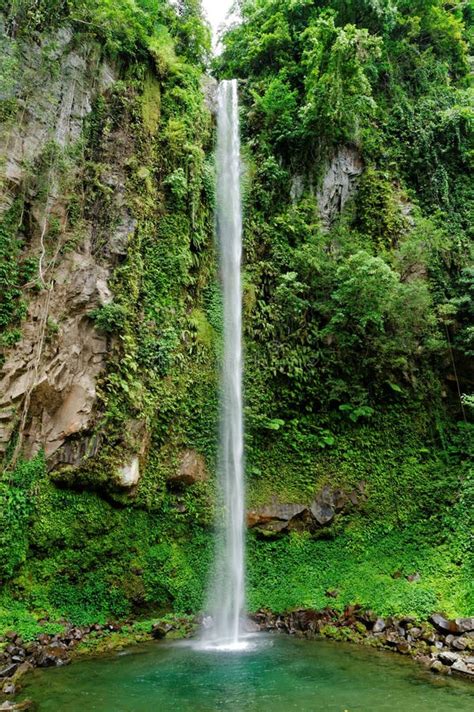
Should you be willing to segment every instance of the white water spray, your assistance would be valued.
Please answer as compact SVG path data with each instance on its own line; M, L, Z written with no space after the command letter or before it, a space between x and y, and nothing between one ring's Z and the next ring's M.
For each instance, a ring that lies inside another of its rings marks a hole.
M234 650L241 649L246 644L241 640L244 605L244 498L243 463L242 363L241 313L242 307L241 275L242 227L240 184L240 150L237 81L221 81L218 92L217 179L217 231L223 299L224 349L221 382L221 414L219 468L219 480L223 511L222 529L219 533L215 565L215 583L211 598L212 625L205 635L205 642L213 648Z

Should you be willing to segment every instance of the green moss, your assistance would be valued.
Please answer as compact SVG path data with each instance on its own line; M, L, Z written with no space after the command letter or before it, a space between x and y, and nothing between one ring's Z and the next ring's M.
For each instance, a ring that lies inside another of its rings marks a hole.
M142 97L142 110L143 122L145 126L152 135L156 134L159 125L160 119L161 89L159 82L150 73L144 82Z

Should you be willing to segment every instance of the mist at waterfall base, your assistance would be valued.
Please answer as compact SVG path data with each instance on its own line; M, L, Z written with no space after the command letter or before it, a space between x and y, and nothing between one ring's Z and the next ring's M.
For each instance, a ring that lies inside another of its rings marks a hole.
M242 351L241 319L242 305L241 279L242 229L240 182L240 149L237 81L220 81L218 92L216 169L216 232L218 245L223 305L223 360L221 369L219 454L218 467L218 514L215 558L208 600L208 626L204 628L201 643L205 647L226 651L244 650L248 642L243 639L244 583L244 483L243 460Z

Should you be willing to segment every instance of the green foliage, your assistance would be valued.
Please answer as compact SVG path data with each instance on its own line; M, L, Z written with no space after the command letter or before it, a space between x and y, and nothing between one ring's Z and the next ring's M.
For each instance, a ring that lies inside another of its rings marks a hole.
M199 0L182 1L176 9L166 0L75 0L7 0L4 12L7 29L23 38L56 29L68 21L77 31L89 34L100 39L108 55L121 55L145 60L148 53L159 57L164 45L170 48L168 28L170 29L180 52L192 62L203 62L210 48L210 32L202 20L201 4Z
M338 589L337 608L356 601L384 614L472 613L472 473L469 468L471 423L456 424L462 413L452 371L454 362L462 393L469 391L467 359L473 353L469 215L473 189L463 176L472 164L472 108L468 85L466 9L436 0L242 0L242 22L227 31L223 54L214 62L219 75L240 78L244 156L245 245L244 306L247 493L250 507L274 500L309 503L325 484L351 491L364 481L367 497L317 536L304 534L263 541L249 534L249 607L325 606L327 589ZM96 98L79 144L64 151L50 141L30 172L26 193L12 202L0 227L0 326L4 346L14 343L25 310L21 287L35 275L35 261L23 258L31 194L43 205L53 164L75 239L90 234L93 258L114 268L108 282L114 301L89 313L97 330L109 336L108 362L98 384L99 401L88 448L80 464L48 475L41 455L0 480L0 629L15 627L28 640L45 628L38 622L48 615L54 633L62 617L83 624L146 613L192 613L201 609L211 556L217 421L217 364L221 347L222 307L214 247L213 122L203 103L201 76L210 43L198 0L170 4L164 0L10 0L2 10L6 30L0 67L1 118L11 122L17 108L17 80L24 42L46 45L59 27L72 26L75 42L99 46L121 77ZM322 223L318 208L326 167L343 147L357 157L363 174L351 183L352 195L329 225ZM178 492L171 484L184 450L191 448L204 456L210 480ZM131 494L118 489L117 469L139 454L141 479ZM61 224L51 219L47 238L60 249ZM472 396L466 395L463 408L469 421ZM419 571L421 580L410 584L404 576ZM124 239L120 219L134 226ZM48 321L49 339L58 326Z
M377 249L394 248L406 232L408 226L402 214L402 205L400 197L395 191L393 185L381 172L368 168L364 173L358 187L356 200L357 212L356 226L364 234L371 237Z
M10 578L17 568L25 562L29 546L28 525L36 505L34 497L36 485L44 476L45 468L44 456L39 456L33 460L19 464L11 474L4 473L0 481L0 578L5 579Z
M357 601L386 613L413 613L423 617L435 607L451 612L472 610L470 538L462 522L469 517L464 493L470 478L465 454L459 446L457 420L462 414L454 378L469 393L467 357L471 352L470 236L469 215L473 206L471 184L463 178L472 163L472 124L466 59L469 16L458 7L435 0L419 2L245 0L239 5L243 20L225 33L223 54L214 63L220 76L241 78L242 124L248 168L245 183L245 369L248 493L252 506L267 503L277 494L280 501L307 502L326 484L349 488L364 480L368 497L360 512L341 517L324 537L284 537L272 543L251 538L249 595L252 607L325 606L325 589L340 589L339 605ZM324 188L337 201L337 186L324 186L324 172L341 147L350 147L360 159L362 175L352 182L353 196L327 226L321 224L316 202ZM391 578L398 569L405 575L420 570L420 583ZM469 418L469 395L463 408Z
M26 312L26 306L22 298L21 288L25 278L25 270L20 260L22 241L19 232L21 225L23 210L22 200L17 200L11 207L4 212L0 222L0 329L1 333L0 340L0 347L9 345L12 341L16 340L15 333L12 328L19 324Z
M89 315L93 320L98 330L107 333L112 333L117 332L123 329L126 321L127 315L126 309L119 304L111 303L91 311Z
M359 29L352 25L347 25L341 28L335 26L334 16L323 14L316 22L308 27L303 38L304 45L303 60L306 93L303 115L307 130L325 134L327 141L358 140L361 125L368 122L375 114L376 105L372 95L371 84L366 73L367 64L374 64L380 55L380 39L371 36L366 29Z

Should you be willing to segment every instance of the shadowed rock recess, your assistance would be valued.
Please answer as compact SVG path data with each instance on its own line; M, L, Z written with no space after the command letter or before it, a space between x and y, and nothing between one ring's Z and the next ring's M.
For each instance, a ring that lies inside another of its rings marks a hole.
M202 614L215 543L219 376L222 362L223 306L215 238L216 93L218 81L236 78L239 95L243 218L242 311L244 375L247 607L262 628L348 639L419 656L435 669L472 674L474 595L472 446L473 410L472 127L473 116L469 85L472 14L466 3L326 0L317 3L277 0L241 3L241 21L224 33L222 54L209 62L209 35L198 2L8 0L0 6L0 576L0 668L4 695L12 696L19 675L31 665L65 663L74 647L79 655L143 637L191 634Z

